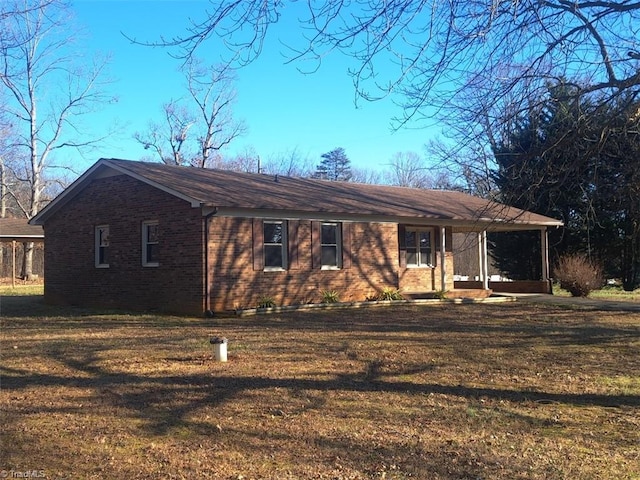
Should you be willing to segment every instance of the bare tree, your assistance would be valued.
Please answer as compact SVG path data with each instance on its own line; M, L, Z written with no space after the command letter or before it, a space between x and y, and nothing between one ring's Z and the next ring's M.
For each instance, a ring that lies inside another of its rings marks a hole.
M371 168L365 168L351 167L351 173L352 175L350 181L352 182L366 184L381 184L385 183L383 180L383 174L379 170Z
M234 119L232 110L236 99L236 92L234 87L235 75L228 65L217 65L206 67L192 57L183 67L188 95L179 100L173 100L163 105L163 122L150 122L148 129L144 132L136 132L133 137L148 150L153 151L164 163L180 165L189 165L201 168L219 166L220 160L219 151L246 132L245 123Z
M407 151L409 152L398 152L394 154L389 164L387 175L388 182L394 185L415 188L433 188L433 180L430 173L430 169L420 155L415 152Z
M10 197L9 188L9 172L7 167L7 163L13 155L12 146L14 135L12 131L12 124L8 121L6 113L0 110L0 218L7 218L8 205ZM0 95L0 102L2 100Z
M101 79L106 62L101 62L79 67L74 63L77 57L71 49L73 29L70 25L66 3L56 0L14 0L2 2L0 9L0 82L8 102L1 107L15 120L16 135L12 143L17 152L17 160L12 173L19 183L28 187L28 195L25 200L13 195L23 216L31 219L49 199L46 194L48 178L47 173L55 166L53 158L56 152L66 149L82 150L102 140L84 138L80 129L79 118L112 99L103 94ZM33 245L26 247L23 275L30 277Z
M134 133L134 139L144 146L145 150L151 150L166 164L182 165L193 159L194 151L188 151L188 140L189 131L196 121L195 116L175 99L162 105L163 122L150 122L146 132L138 132Z
M229 158L225 158L217 154L213 166L216 168L238 172L253 173L260 173L261 166L260 163L260 158L253 147L247 147L242 151L241 151L234 156Z
M267 159L261 167L261 173L276 174L293 177L309 177L315 169L315 164L309 154L304 154L297 146L289 150L274 154Z
M233 70L227 65L222 64L206 67L192 58L187 63L187 72L188 90L197 108L197 113L200 119L196 126L198 145L200 149L199 156L193 161L194 165L204 169L208 164L213 154L229 144L238 137L246 133L245 122L234 120L232 109L236 99L236 92L234 86L235 76Z
M445 141L441 139L431 140L424 148L434 160L442 176L446 177L441 183L446 184L449 189L461 190L474 195L495 200L498 193L493 177L496 167L492 149L481 139L459 138L459 141Z
M6 181L6 170L4 156L0 154L0 210L0 218L6 218L7 214L7 202L8 190Z

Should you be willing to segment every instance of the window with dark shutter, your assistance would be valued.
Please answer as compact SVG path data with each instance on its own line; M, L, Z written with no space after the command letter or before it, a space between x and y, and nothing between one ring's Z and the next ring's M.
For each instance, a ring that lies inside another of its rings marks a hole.
M312 260L312 269L320 269L322 266L322 254L321 231L321 222L316 221L312 221L311 224Z
M253 219L253 233L252 237L253 243L253 266L254 270L258 271L262 271L264 268L263 241L263 223L262 219Z
M342 268L347 269L351 268L352 264L352 223L342 223Z
M398 225L398 234L399 256L399 264L401 268L405 268L407 266L406 245L406 227L403 225Z
M347 268L351 266L350 248L345 251L345 231L350 242L350 228L339 222L323 222L313 221L311 225L312 233L312 266L314 269L335 270L343 268Z
M288 248L288 265L289 269L295 270L300 268L299 259L299 242L298 235L299 225L299 221L293 221L291 220L287 222L287 228L288 232L287 236Z
M320 240L321 238L321 264L323 269L340 269L342 262L341 239L341 233L340 224L336 223L323 222L321 225Z
M284 253L285 237L285 229L282 221L264 221L263 225L264 255L264 263L265 269L281 269L285 267L285 257Z
M404 266L409 267L433 267L434 263L433 247L434 243L434 233L432 228L416 227L403 227L403 234L400 238L401 249L401 253L404 257Z
M288 230L287 226L288 222L280 220L271 220L253 219L253 266L254 270L282 270L287 268L288 256L289 252L287 246Z

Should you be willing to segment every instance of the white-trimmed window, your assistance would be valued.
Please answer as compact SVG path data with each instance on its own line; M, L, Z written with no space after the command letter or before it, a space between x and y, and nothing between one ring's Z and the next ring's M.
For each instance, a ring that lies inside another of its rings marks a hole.
M100 225L95 227L95 266L98 268L109 268L109 225Z
M321 224L321 261L322 269L340 269L342 265L342 248L340 223L332 223L329 222Z
M406 227L405 234L406 261L407 267L431 267L434 265L433 258L433 229L429 228L412 228Z
M264 220L263 225L264 270L279 270L286 269L287 263L287 251L286 247L287 243L286 221L281 221Z
M142 262L143 266L150 267L159 266L159 225L158 221L146 221L142 223Z

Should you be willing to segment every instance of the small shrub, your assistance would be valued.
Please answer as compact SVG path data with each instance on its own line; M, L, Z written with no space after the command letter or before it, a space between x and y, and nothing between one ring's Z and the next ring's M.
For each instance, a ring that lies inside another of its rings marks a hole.
M259 298L257 308L272 308L276 306L276 304L274 298L270 296L266 295Z
M555 276L561 287L566 290L574 297L587 297L591 291L599 289L604 285L604 278L601 268L588 260L585 256L573 254L561 257L556 265L554 270Z
M447 295L447 291L445 290L438 290L434 292L433 293L433 298L437 299L442 300L446 299Z
M403 300L403 297L399 289L389 288L391 287L386 287L376 296L376 300L384 301L399 300Z
M333 290L325 290L321 292L322 298L322 303L335 303L339 302L339 294L337 291Z

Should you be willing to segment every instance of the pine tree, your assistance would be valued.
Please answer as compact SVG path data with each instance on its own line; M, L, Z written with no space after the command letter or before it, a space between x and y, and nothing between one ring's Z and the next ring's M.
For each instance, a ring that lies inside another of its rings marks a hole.
M316 172L311 176L314 178L335 181L351 181L352 175L350 161L343 148L340 147L321 155L322 159L321 163L316 166Z
M640 104L632 97L619 97L604 109L591 97L576 98L575 92L562 84L550 90L544 109L531 111L514 130L493 148L498 167L494 177L503 203L560 219L564 222L564 228L549 232L552 258L567 253L579 253L602 265L607 278L619 278L626 290L634 290L640 283L640 137ZM539 262L526 262L520 252L539 250L539 239L526 232L505 234L492 234L490 238L493 256L499 269L514 279L539 278Z

